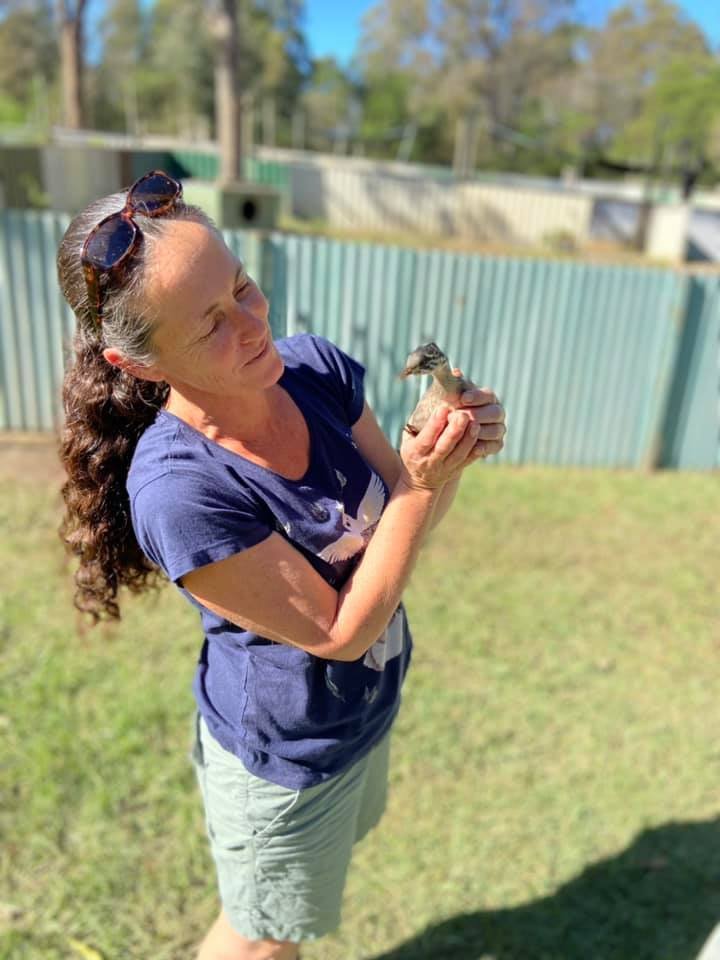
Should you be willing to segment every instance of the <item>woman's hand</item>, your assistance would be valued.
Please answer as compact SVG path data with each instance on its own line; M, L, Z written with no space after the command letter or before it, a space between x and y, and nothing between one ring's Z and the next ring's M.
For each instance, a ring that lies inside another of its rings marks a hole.
M460 474L462 469L481 455L474 453L482 427L471 410L455 410L447 404L440 404L416 436L404 432L400 450L403 467L400 480L414 489L437 490Z
M461 409L466 410L471 414L473 423L480 425L480 429L471 461L499 453L504 445L504 439L506 432L505 411L494 392L488 388L474 388L461 396ZM462 376L461 370L455 368L452 372L458 376Z

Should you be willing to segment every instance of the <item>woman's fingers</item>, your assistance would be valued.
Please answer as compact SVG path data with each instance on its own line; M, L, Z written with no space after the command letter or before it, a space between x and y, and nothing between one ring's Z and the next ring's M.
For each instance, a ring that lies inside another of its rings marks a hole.
M474 387L462 394L460 401L463 406L485 406L489 404L499 405L499 401L497 396L494 391L487 387L478 388Z
M481 406L475 406L464 408L468 413L472 415L473 419L480 423L505 423L505 409L499 404L494 402Z
M468 465L501 450L505 433L504 412L500 404L488 403L484 407L462 408L453 408L447 404L442 404L436 409L416 437L404 439L401 451L404 465L412 482L431 488L439 486L456 476Z
M483 441L502 440L506 433L506 427L504 423L494 423L482 424L479 427L478 440Z
M451 408L445 404L440 404L433 412L418 434L415 440L417 452L424 455L430 453L436 446L438 439L445 429L447 424Z
M439 439L435 450L445 460L446 466L452 469L461 465L467 458L477 441L480 427L465 413L455 411L449 416L448 426Z
M498 453L503 449L505 443L501 440L490 440L486 441L480 440L475 445L470 455L469 462L473 462Z

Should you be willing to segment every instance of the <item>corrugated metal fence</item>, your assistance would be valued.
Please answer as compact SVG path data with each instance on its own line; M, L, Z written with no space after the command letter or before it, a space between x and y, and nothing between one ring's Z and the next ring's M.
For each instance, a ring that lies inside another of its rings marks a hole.
M636 467L657 464L703 469L717 467L720 424L720 278L666 270L471 256L274 234L267 238L227 231L226 239L260 280L270 299L275 333L309 330L328 336L366 365L369 397L392 441L426 381L402 382L396 376L410 348L434 338L474 381L494 387L508 408L508 444L500 459L510 462ZM58 417L64 353L74 321L57 288L54 257L69 217L57 214L8 211L0 215L0 429L52 429Z

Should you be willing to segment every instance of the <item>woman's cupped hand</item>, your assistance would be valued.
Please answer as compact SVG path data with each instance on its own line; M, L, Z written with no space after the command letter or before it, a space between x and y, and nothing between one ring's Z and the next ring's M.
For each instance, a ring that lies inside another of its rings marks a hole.
M506 431L504 408L493 391L488 388L473 388L462 395L456 408L446 402L437 407L422 429L414 436L404 432L400 452L403 465L403 480L410 486L423 489L438 489L451 480L457 479L465 468L481 459L498 453L503 448Z

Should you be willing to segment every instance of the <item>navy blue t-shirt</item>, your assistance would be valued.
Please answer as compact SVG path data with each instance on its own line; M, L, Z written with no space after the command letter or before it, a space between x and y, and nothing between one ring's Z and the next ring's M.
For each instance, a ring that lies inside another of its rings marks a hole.
M205 637L193 683L197 705L215 738L258 776L294 789L315 785L344 770L371 749L388 732L399 707L401 686L410 660L412 642L402 604L375 645L354 663L327 660L245 630L207 609L182 587L181 578L192 570L258 544L274 531L283 536L331 584L339 590L358 562L390 495L381 477L370 468L352 440L351 428L364 409L363 367L324 338L306 334L275 341L286 368L279 382L302 411L310 431L310 467L300 480L289 480L217 444L164 409L139 439L127 480L133 528L141 548L200 612Z

